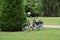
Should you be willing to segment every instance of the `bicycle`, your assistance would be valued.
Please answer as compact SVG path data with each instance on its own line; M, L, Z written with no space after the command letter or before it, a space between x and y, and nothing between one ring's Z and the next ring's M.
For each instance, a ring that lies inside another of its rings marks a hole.
M22 26L22 30L25 31L35 30L34 29L40 30L41 26L42 28L43 22L44 21L38 20L40 21L36 21L34 18L32 23L30 23L30 21L25 22Z

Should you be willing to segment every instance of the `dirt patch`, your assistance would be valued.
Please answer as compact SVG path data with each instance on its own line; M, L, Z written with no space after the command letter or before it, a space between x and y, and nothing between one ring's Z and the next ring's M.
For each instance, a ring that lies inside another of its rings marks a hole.
M44 25L45 28L60 28L60 25Z

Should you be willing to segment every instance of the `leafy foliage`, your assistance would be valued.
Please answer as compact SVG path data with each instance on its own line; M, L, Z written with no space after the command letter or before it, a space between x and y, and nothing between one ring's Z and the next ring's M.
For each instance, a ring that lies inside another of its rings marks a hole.
M27 0L27 4L26 2L27 7L26 10L30 9L34 10L33 11L32 16L36 16L35 15L37 16L41 15L39 16L51 17L60 17L60 0L31 0ZM37 2L38 1L38 5L35 5ZM36 2L35 3L35 1L36 1ZM30 7L31 8L29 8L29 7ZM27 8L28 8L28 9L27 9Z
M26 22L26 15L24 11L25 11L24 8L24 0L3 0L2 3L3 3L2 6L3 4L2 8L3 6L2 14L0 14L1 15L0 18L0 28L5 31L18 31L23 29L21 28L23 23L24 23L25 20ZM23 16L24 16L24 17L23 18Z
M30 12L32 13L31 16L39 16L40 11L39 10L39 5L37 5L35 4L35 0L26 0L25 11L27 12L25 13ZM37 0L37 4L40 4L38 2Z
M60 0L42 0L43 8L44 16L51 16L54 17L52 16L59 17L60 15Z

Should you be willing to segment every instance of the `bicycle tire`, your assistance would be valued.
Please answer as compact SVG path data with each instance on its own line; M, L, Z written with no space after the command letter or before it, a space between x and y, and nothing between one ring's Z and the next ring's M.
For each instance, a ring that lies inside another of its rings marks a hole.
M27 22L22 25L22 30L25 31L29 31L28 23Z

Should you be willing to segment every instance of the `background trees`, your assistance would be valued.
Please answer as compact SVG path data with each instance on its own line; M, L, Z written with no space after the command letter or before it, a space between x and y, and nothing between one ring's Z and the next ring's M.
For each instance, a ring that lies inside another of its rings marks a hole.
M31 16L39 16L39 6L38 2L39 4L38 0L26 0L25 11L27 12L25 13L30 12L32 13Z
M44 16L48 16L49 18L49 16L54 17L59 17L60 15L60 0L42 0L43 8L43 10Z
M33 16L37 16L38 13L38 16L42 16L49 17L59 17L60 15L60 0L29 0L30 1L26 3L28 4L27 7L28 8L28 9L25 9L27 10L30 9L29 10L33 12L32 15ZM30 7L29 9L28 7ZM28 0L27 0L27 1L28 1Z
M26 21L26 16L25 11L24 7L25 9L24 3L25 5L24 0L3 0L1 5L0 6L2 5L2 7L0 7L4 9L1 9L0 8L0 12L2 10L2 13L0 15L0 28L4 31L18 31L23 29L21 28L23 23Z

